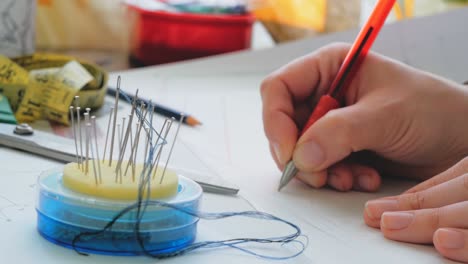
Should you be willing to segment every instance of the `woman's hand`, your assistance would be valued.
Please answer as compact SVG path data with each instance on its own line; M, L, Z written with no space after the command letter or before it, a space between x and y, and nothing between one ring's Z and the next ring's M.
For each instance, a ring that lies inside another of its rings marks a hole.
M394 240L415 243L428 244L433 243L438 252L448 258L459 261L468 262L468 157L448 170L412 188L399 196L388 197L367 202L364 215L365 222L370 226L380 228L385 237Z
M298 178L314 187L321 187L327 184L337 190L346 191L352 189L368 191L378 190L380 183L380 173L421 179L425 179L447 169L468 154L468 121L468 93L465 87L415 69L374 53L369 53L360 68L345 95L345 107L331 111L312 126L299 139L298 134L319 98L326 93L349 49L348 45L339 44L328 46L295 61L270 75L262 84L263 117L265 133L269 141L272 156L281 170L291 158L299 170Z

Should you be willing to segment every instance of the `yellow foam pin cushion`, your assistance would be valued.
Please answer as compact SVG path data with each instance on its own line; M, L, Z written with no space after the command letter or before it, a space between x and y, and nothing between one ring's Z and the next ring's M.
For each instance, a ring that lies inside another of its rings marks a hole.
M117 162L113 160L111 168L108 165L108 161L101 163L101 176L102 182L96 183L96 179L94 175L94 169L91 160L88 166L88 173L83 172L77 163L68 163L64 168L62 182L65 187L73 191L84 194L104 198L118 200L136 200L138 193L140 175L143 169L143 164L135 165L135 178L132 177L132 166L129 167L127 174L121 177L122 181L115 179L115 171ZM150 185L150 198L154 199L165 198L176 195L178 187L178 176L173 170L166 169L162 183L161 180L164 169L163 167L158 167L154 179L152 178ZM125 171L127 163L122 163L122 175Z

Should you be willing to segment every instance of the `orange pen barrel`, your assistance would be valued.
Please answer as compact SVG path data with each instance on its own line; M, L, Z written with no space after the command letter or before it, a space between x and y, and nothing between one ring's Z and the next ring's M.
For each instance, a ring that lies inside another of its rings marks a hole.
M334 98L328 95L323 95L320 99L312 114L309 118L306 124L302 129L301 135L312 125L323 116L330 111L339 107L340 105L338 101Z
M344 60L332 84L328 93L330 95L338 100L342 98L345 93L348 86L359 68L359 64L361 64L377 36L393 6L396 0L379 0L368 20L358 35L356 40Z

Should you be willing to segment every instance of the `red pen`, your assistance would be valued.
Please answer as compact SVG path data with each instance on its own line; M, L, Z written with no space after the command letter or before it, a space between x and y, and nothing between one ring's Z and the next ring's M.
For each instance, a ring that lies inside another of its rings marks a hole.
M396 0L379 0L365 25L361 30L344 60L327 94L322 96L314 110L302 130L301 135L311 126L328 112L339 107L349 85L376 38ZM291 159L284 169L279 186L278 191L288 184L291 179L296 175L297 169Z

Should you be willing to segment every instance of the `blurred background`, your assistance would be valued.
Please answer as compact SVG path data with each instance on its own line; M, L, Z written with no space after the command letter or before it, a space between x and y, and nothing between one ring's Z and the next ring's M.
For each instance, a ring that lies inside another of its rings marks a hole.
M109 71L126 69L134 67L167 63L241 50L268 48L286 42L304 38L311 38L325 34L359 27L368 16L377 0L129 0L2 0L0 4L0 54L11 57L29 54L36 52L47 52L74 55L81 59L94 62ZM438 13L467 5L468 1L460 0L399 0L386 23Z

